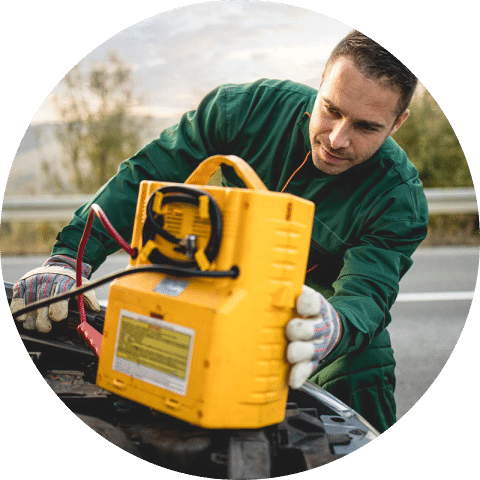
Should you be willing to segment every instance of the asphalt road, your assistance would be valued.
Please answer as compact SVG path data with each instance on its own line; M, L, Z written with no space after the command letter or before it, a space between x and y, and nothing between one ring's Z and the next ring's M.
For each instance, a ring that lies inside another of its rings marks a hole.
M447 361L458 340L468 316L477 279L479 262L479 248L433 248L435 249L418 249L414 256L414 264L402 281L399 297L392 310L393 319L389 328L397 362L397 386L396 395L398 418L402 417L421 397L435 380ZM9 258L2 258L2 270L4 281L14 282L27 271L41 264L45 258L35 257ZM93 279L113 271L123 269L127 262L127 257L121 253L110 257L108 261L95 273ZM108 298L108 286L97 288L97 296L102 302Z
M398 418L404 415L421 397L437 377L448 360L459 338L468 316L477 279L479 263L479 248L438 248L436 249L419 249L414 256L414 264L401 282L400 294L392 310L392 322L389 329L397 363L396 373L397 379L396 397Z

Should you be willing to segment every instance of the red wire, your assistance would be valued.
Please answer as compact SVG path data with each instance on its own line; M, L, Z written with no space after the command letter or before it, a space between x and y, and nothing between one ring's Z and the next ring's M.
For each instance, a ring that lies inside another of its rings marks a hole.
M90 208L83 234L78 248L77 255L76 282L78 288L82 285L82 261L84 252L91 230L95 214L100 220L104 227L120 247L121 247L131 256L136 255L136 250L125 242L112 225L99 205L93 203ZM77 328L78 333L83 337L94 351L97 356L99 356L102 338L102 335L95 329L87 323L84 302L83 294L79 294L77 298L80 320L80 324Z
M127 243L125 241L115 229L109 221L107 217L99 205L92 203L91 210L93 209L107 231L109 233L119 246L123 248L130 256L134 256L136 254L136 250Z

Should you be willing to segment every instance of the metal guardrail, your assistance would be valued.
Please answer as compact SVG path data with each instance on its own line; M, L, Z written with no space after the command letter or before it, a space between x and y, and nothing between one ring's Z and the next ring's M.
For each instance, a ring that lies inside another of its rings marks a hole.
M39 196L13 196L5 197L2 210L1 219L2 222L9 221L68 221L72 219L73 212L79 207L91 199L92 195L41 195Z
M467 213L478 213L478 207L475 192L473 188L433 188L431 189L425 189L430 214L444 214Z
M72 217L73 211L91 199L91 195L69 195L53 196L43 195L41 196L13 196L5 197L1 217L1 222L12 221L69 221ZM474 188L447 188L443 189L425 189L430 214L445 214L478 213L478 208Z

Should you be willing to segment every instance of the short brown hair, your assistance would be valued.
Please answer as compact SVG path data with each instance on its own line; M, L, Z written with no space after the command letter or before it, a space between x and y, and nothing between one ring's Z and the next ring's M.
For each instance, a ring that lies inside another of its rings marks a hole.
M325 67L325 72L339 57L346 57L352 59L359 70L368 78L384 82L391 87L398 89L401 95L397 108L397 115L401 115L409 106L417 85L417 79L408 68L407 68L395 57L389 52L371 39L360 32L354 30L338 43L331 53Z

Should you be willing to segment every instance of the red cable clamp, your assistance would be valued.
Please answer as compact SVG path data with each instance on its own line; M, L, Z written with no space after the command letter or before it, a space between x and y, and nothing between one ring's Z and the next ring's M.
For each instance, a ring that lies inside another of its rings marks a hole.
M119 234L112 225L99 205L92 204L89 211L85 228L78 248L77 255L76 284L80 288L82 284L82 261L84 252L91 230L95 215L98 217L107 231L117 243L122 248L132 257L136 257L137 250L126 243L124 239ZM102 338L102 334L87 322L86 317L83 294L79 294L77 298L80 319L80 323L77 328L79 335L83 338L98 357L100 353Z

